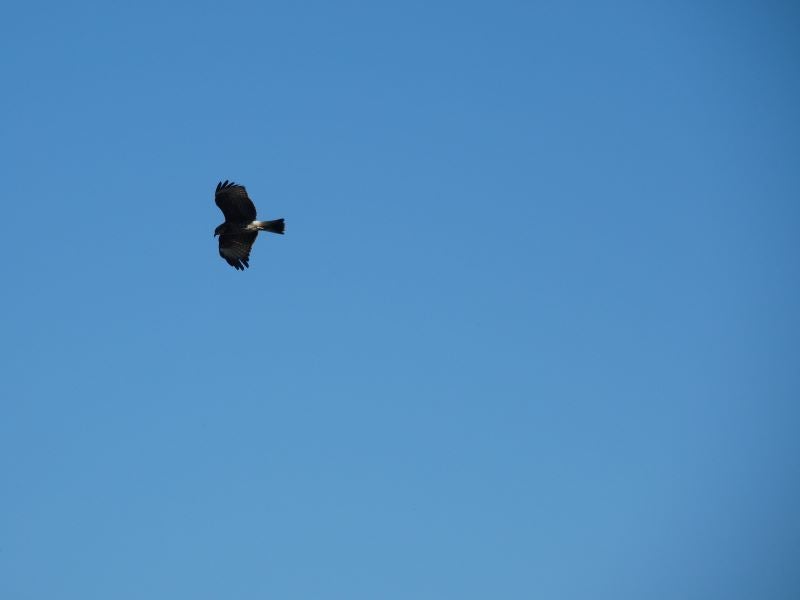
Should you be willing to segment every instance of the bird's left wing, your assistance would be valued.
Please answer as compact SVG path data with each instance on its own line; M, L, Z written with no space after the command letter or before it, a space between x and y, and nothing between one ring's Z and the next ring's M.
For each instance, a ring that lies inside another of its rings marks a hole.
M257 236L257 232L249 232L248 231L232 234L224 234L219 236L219 255L237 270L243 270L249 266L249 257L252 246Z
M226 180L217 184L215 195L215 202L222 211L227 222L250 222L256 219L256 209L244 186L230 182Z

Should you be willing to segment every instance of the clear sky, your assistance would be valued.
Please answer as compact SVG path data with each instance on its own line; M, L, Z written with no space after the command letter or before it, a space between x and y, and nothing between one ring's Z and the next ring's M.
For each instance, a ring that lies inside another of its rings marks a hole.
M4 600L344 599L796 599L800 595L800 9L792 2L309 2L7 3L0 21L0 165L4 226L0 344L0 597ZM263 219L286 217L287 234L259 237L247 272L237 272L220 259L212 232L223 218L213 202L214 186L223 178L245 183Z

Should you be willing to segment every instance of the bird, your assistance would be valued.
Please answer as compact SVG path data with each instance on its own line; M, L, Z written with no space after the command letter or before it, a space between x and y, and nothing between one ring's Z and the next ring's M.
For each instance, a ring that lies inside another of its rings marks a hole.
M252 246L255 241L259 231L266 231L278 234L284 234L285 222L283 218L269 221L256 221L256 209L244 186L226 180L217 184L215 195L215 202L225 216L225 221L214 230L214 237L219 236L219 254L230 265L239 271L249 267L249 257Z

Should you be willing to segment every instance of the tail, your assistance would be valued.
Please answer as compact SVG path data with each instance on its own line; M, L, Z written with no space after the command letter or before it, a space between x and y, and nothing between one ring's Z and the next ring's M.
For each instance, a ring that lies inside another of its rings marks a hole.
M256 224L259 230L267 231L279 234L284 234L285 227L284 218L270 221L256 221Z

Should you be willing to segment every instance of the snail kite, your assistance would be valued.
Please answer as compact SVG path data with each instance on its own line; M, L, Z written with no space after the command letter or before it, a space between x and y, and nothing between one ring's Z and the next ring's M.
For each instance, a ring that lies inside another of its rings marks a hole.
M226 180L217 184L215 195L215 201L225 217L225 221L215 229L214 236L219 236L219 252L221 257L237 270L243 270L249 266L249 257L252 246L255 241L259 231L267 231L279 234L284 234L284 218L270 221L256 221L256 209L252 201L248 196L245 187Z

